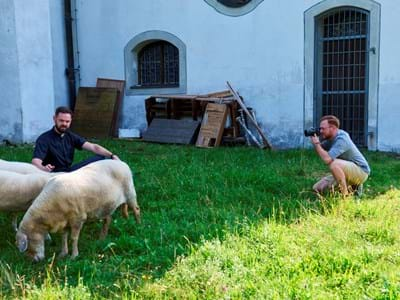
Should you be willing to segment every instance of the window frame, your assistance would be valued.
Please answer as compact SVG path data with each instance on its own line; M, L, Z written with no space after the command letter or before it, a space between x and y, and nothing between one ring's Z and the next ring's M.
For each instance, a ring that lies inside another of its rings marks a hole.
M179 87L179 49L172 44L164 40L159 40L148 44L140 49L138 53L138 85L130 87L133 88L168 88ZM160 78L161 84L144 84L141 82L142 66L140 61L141 59L141 55L143 55L143 51L147 48L152 45L155 47L160 46L160 69L159 67L160 74ZM166 46L171 46L175 48L178 53L178 68L177 72L178 82L173 84L165 83L165 50Z
M235 17L245 15L249 13L255 9L260 3L264 1L265 0L253 0L246 4L240 7L230 7L228 6L223 4L217 0L204 0L204 1L220 13L225 15Z
M126 85L125 94L129 96L133 95L171 94L180 94L186 93L187 87L186 60L186 45L176 36L170 33L162 31L147 31L137 35L130 40L124 48L125 68L125 75ZM179 55L179 85L175 86L139 86L139 80L138 76L139 66L138 55L141 50L148 45L159 41L164 41L170 43L178 49Z

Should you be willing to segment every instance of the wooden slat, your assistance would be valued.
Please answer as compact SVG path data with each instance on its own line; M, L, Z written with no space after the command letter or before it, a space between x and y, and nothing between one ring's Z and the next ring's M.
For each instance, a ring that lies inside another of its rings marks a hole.
M148 98L154 98L171 99L187 99L192 100L199 96L197 95L168 95L162 94L164 95L153 95L150 97Z
M256 120L255 120L242 101L240 97L237 93L231 86L229 82L227 82L228 87L232 93L234 97L238 103L245 113L248 118L253 124L262 138L264 143L268 148L272 148L271 145L260 127L258 125Z
M155 118L152 121L146 132L143 133L143 140L153 142L166 143L189 144L193 144L199 127L201 122L189 120L160 119Z
M208 103L204 115L199 134L197 139L196 146L201 147L212 147L219 146L220 144L226 121L227 117L228 109L227 105L223 104Z
M112 122L112 126L111 131L113 136L116 137L118 136L119 123L119 119L121 112L122 103L124 95L125 82L124 80L120 80L101 78L97 78L97 80L96 87L107 88L116 88L119 92L119 94L117 100L115 104L113 117Z
M206 97L210 98L208 97L215 98L221 98L232 97L232 95L231 91L227 90L224 91L214 92L207 94L201 95L201 97Z

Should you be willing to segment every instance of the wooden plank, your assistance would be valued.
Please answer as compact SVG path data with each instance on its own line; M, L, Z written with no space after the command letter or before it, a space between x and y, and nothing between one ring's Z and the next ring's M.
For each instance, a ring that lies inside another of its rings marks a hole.
M146 131L143 134L143 140L153 142L166 143L189 144L193 144L200 125L200 121L184 120L164 119L160 119L154 118Z
M115 104L113 117L112 122L112 129L111 127L112 136L117 137L118 137L119 121L124 93L125 84L125 80L108 79L104 78L97 78L96 87L105 88L116 88L119 92L119 94L117 100Z
M201 97L205 97L220 98L232 97L232 95L231 91L227 90L224 91L214 92L202 95L201 96Z
M223 104L208 103L206 109L200 129L196 144L197 147L207 147L205 148L213 147L221 145L220 144L226 121L227 117L228 110L227 105Z
M79 89L74 112L74 116L71 128L74 132L87 138L102 138L112 136L112 124L115 106L118 96L118 90L114 88L81 87Z
M153 95L150 97L148 98L155 98L172 99L186 99L190 100L194 99L199 96L197 95L182 95L184 94L178 95L168 95L165 94L161 95Z
M268 140L264 134L262 130L258 125L256 121L246 107L240 98L240 97L237 93L231 86L229 82L227 82L227 84L235 99L241 107L246 114L248 118L249 121L253 123L254 127L255 127L262 138L266 146L271 149L272 148L271 145Z

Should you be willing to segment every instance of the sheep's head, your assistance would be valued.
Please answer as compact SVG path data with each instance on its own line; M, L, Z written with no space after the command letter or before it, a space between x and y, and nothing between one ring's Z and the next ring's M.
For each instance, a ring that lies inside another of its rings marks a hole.
M20 230L18 230L16 236L16 244L20 252L27 252L27 255L33 259L33 261L37 262L43 260L45 256L44 253L44 239L43 235L39 234L35 234L35 233L28 236L27 234Z

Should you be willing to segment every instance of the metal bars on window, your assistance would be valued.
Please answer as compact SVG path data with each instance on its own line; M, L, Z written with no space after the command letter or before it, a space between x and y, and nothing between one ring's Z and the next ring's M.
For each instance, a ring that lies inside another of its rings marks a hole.
M138 85L141 87L174 87L179 86L179 50L173 45L164 41L158 41L145 46L138 54Z
M341 120L341 127L349 133L355 143L360 146L366 146L367 93L368 89L367 84L368 56L368 37L369 23L368 12L363 10L350 7L341 7L341 8L330 11L319 17L317 22L318 26L317 69L316 75L317 85L317 115L318 118L324 115L334 114Z

